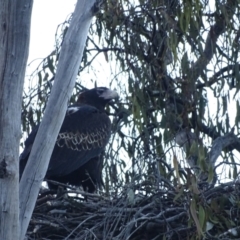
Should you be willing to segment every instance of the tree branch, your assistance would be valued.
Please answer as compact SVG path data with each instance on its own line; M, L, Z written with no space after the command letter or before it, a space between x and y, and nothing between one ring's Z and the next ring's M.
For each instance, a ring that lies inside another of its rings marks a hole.
M205 68L212 58L216 50L216 43L219 37L225 30L226 23L226 19L230 20L233 16L238 3L237 2L237 1L232 0L228 0L226 4L221 8L224 9L225 14L223 13L219 15L216 15L216 23L211 27L206 40L205 48L202 54L196 62L195 62L190 70L191 74L191 78L193 81L197 79Z
M212 146L211 150L209 153L209 160L212 166L214 166L217 159L221 153L221 151L225 148L234 144L239 144L240 146L240 140L231 132L223 136L219 137L214 140Z
M229 65L225 67L224 67L217 72L210 78L209 77L209 81L205 83L202 83L196 84L196 87L197 89L210 86L217 82L218 81L220 76L224 74L224 73L235 69L236 65ZM240 64L238 65L239 67L240 69Z
M220 137L221 137L220 133L218 133L214 127L210 128L211 127L208 127L202 123L198 123L199 130L204 133L210 137L214 140ZM238 141L236 141L227 146L229 151L231 151L235 149L239 152L240 152L240 140ZM192 125L195 126L195 124Z
M20 239L23 239L27 230L29 223L36 201L42 181L46 173L50 157L67 108L67 103L70 98L81 61L84 47L93 15L93 7L96 1L94 0L78 0L68 32L66 34L62 47L54 83L44 116L37 135L26 167L20 182L20 220L21 228Z
M28 57L30 34L30 24L33 0L0 0L0 171L2 174L0 178L0 239L19 239L19 191L18 187L19 177L19 172L18 168L19 162L19 145L21 133L21 113L22 93L26 66Z

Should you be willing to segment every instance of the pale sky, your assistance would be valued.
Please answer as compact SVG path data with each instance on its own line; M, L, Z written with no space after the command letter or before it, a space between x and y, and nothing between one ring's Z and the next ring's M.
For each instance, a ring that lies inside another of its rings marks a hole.
M58 25L64 22L70 14L74 11L77 0L34 0L32 15L31 29L30 48L28 62L28 64L31 63L27 69L27 76L31 74L35 70L42 60L44 58L48 56L54 48L55 42L55 36L56 30ZM100 54L94 62L93 67L95 71L81 73L81 81L83 85L87 85L89 87L94 87L94 81L96 81L99 86L108 86L110 81L110 66L105 59L104 54Z
M34 0L33 10L32 15L31 29L30 48L28 63L38 58L43 58L47 56L54 48L55 38L55 34L57 27L60 23L64 22L69 14L73 12L76 0Z

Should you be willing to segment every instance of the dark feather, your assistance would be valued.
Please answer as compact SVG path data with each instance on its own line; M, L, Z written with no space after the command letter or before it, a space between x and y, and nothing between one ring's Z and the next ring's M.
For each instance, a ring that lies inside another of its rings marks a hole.
M84 189L93 192L96 186L103 186L102 176L103 158L101 154L103 151L109 140L111 131L111 123L109 118L104 111L104 107L108 101L117 96L113 91L105 88L96 88L81 94L78 100L78 103L69 107L57 138L55 146L53 151L45 178L47 180L52 180L79 186L82 185ZM25 143L25 148L20 157L20 176L22 175L38 130L38 125L31 133ZM49 184L50 189L55 187L51 184Z
M57 139L55 147L53 151L47 174L47 176L59 176L66 175L79 168L82 166L92 158L99 155L102 152L109 140L111 131L111 125L109 117L105 113L100 111L93 107L87 106L81 106L80 109L72 114L66 116ZM74 161L70 161L70 159L74 159Z
M103 165L103 153L98 156L93 158L89 161L82 167L81 167L67 175L61 176L52 176L50 179L54 181L66 183L68 183L72 185L79 186L81 185L85 191L91 192L91 193L95 191L96 188L100 188L104 186L104 184L102 178L102 172L98 170L101 169L102 171ZM48 182L49 188L52 189L57 189L57 185Z

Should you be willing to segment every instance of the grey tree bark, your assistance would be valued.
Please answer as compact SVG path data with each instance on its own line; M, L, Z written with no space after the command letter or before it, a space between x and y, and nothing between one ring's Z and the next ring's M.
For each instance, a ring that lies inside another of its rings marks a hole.
M93 0L78 0L70 26L64 40L62 47L54 83L44 116L34 143L27 165L20 182L20 225L20 239L24 238L32 214L42 181L45 176L51 154L59 131L65 115L68 100L70 99L81 60L89 28L94 14L94 10L97 1Z
M30 33L30 24L32 5L32 0L0 0L0 239L9 240L18 239L19 235L19 212L18 175L19 144L21 133L21 113L22 93L26 66L28 56Z

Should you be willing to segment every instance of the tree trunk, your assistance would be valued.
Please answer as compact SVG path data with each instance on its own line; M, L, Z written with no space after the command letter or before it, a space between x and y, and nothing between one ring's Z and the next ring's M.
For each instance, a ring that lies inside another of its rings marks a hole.
M62 47L56 74L54 83L44 116L37 135L26 167L20 182L20 209L21 239L23 239L25 235L35 204L43 178L45 176L49 161L55 142L65 115L68 101L72 93L78 70L80 65L85 44L92 18L94 14L93 9L95 0L78 0L74 14L69 28L64 40Z
M32 5L32 0L0 0L0 239L7 240L19 239L19 209L18 178L19 172L18 168L19 150L19 144L21 133L21 112L22 94L26 65L28 56L30 33L30 24Z

